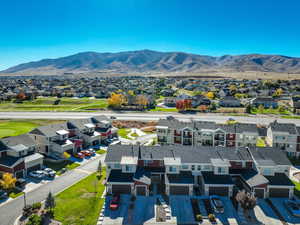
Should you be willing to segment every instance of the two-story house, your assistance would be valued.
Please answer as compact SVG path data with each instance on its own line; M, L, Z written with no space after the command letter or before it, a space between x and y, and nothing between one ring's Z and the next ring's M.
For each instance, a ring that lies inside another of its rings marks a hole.
M300 143L299 133L299 129L295 124L289 123L278 123L275 119L275 121L269 124L267 131L267 138L266 140L268 141L269 145L280 149L286 152L287 152L288 155L293 156L299 156L300 154L300 149L298 144Z
M36 145L33 139L29 135L26 134L22 135L4 138L0 139L0 174L6 172L11 173L18 178L26 176L28 172L35 170L41 169L43 162L44 157L40 154L36 152Z
M105 160L107 167L107 192L110 194L119 193L123 194L144 195L155 194L157 193L171 195L193 195L195 190L199 190L202 195L209 195L234 196L237 189L245 189L261 198L272 197L283 197L292 198L294 186L288 177L291 164L284 153L277 149L270 148L260 149L244 147L233 151L229 148L211 147L163 146L134 146L116 145L109 147Z
M36 128L29 132L29 134L33 139L36 143L37 146L37 150L41 153L46 155L49 156L57 158L63 158L64 151L65 152L67 152L71 154L75 152L75 146L73 142L69 139L70 132L67 123L61 123L57 124L53 124Z

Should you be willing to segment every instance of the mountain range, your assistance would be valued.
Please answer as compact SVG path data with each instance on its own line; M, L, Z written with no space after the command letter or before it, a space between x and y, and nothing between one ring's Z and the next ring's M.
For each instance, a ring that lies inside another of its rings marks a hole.
M300 73L300 58L277 55L249 54L245 55L226 55L219 57L193 54L181 52L161 52L149 50L140 50L138 51L131 51L115 53L84 52L64 57L53 59L45 59L38 61L21 64L2 71L0 73L5 74L29 74L31 75L46 74L87 73L119 73L123 74L134 73L162 73L185 72L190 72L194 73L201 72L209 72L213 71L218 72L222 71L237 72L253 71L262 72L291 73Z

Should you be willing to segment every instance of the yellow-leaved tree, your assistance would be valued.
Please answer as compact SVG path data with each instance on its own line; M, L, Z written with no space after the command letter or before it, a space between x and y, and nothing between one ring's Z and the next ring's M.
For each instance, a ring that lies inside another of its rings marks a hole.
M214 92L207 92L206 95L206 97L210 99L214 99L215 95L214 96Z
M122 94L112 93L110 98L108 100L108 106L114 108L120 108L121 106L121 105L125 104L126 100L125 96Z
M4 189L11 189L15 187L15 184L17 180L14 176L13 178L13 174L9 173L4 173L1 180L0 181L0 186Z

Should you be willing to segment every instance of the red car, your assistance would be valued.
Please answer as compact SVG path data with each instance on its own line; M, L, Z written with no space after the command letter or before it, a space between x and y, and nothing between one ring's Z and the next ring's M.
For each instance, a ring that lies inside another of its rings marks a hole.
M114 195L110 203L110 210L117 210L119 207L120 199L120 195L118 194L116 195Z
M91 156L91 153L89 151L85 150L81 151L81 153L85 156Z

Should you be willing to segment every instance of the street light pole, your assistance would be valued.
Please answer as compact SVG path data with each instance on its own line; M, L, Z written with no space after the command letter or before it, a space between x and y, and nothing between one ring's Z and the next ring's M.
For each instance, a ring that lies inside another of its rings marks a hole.
M23 197L24 195L24 206L25 208L27 204L26 203L26 194L25 191Z

